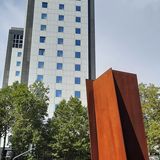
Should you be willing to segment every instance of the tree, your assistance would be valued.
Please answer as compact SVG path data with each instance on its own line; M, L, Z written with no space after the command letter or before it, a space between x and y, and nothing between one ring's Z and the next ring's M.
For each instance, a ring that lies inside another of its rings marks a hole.
M12 95L13 97L13 105L14 111L13 109L14 122L12 126L12 146L16 154L16 155L28 150L30 144L32 144L35 149L35 152L38 153L40 152L39 148L42 141L43 141L43 136L42 138L43 133L44 123L45 118L47 115L48 102L48 98L47 93L48 95L48 89L44 87L42 83L41 82L37 82L28 88L26 85L22 84L17 85ZM28 159L35 159L37 155L33 154L33 156L29 155Z
M12 91L13 91L12 87L7 87L0 90L0 137L1 139L3 135L4 143L3 141L2 156L2 160L5 158L5 149L7 133L8 133L11 127L11 125L13 121L12 111L13 107L12 102Z
M151 155L156 154L158 147L160 150L160 88L152 84L147 85L143 84L141 84L139 85L142 108L144 113L144 119L146 132L148 141L149 151Z
M86 160L90 159L89 148L89 137L88 124L87 109L81 105L81 103L78 99L74 98L72 98L67 102L64 100L58 105L55 111L52 121L52 128L53 132L52 135L53 135L51 144L53 151L52 150L53 156L56 160Z

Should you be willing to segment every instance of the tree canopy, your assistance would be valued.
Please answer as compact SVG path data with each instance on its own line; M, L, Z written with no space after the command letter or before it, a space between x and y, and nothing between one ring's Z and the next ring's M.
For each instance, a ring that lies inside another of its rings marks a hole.
M147 85L143 84L140 84L139 86L140 92L141 102L144 115L145 128L146 130L147 137L149 149L151 155L156 153L159 149L160 152L160 88L152 84Z
M53 151L53 158L57 159L58 160L86 160L90 159L89 146L89 140L88 123L87 110L86 108L82 106L81 101L76 98L72 98L67 102L64 100L58 105L55 111L54 116L52 120L52 124L53 132L52 136L53 140L51 144Z

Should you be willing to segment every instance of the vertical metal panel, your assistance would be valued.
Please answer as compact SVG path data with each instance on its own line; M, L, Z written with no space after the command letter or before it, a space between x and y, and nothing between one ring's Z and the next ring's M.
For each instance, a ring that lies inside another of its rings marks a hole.
M93 81L92 80L88 80L86 81L87 87L87 97L89 101L88 102L89 123L90 129L90 131L91 135L90 133L91 147L91 159L94 160L98 160L98 149L97 134L96 119L95 114L94 99L93 85Z
M91 107L96 107L95 108L95 119L97 120L91 120L93 119L92 115L90 115L90 119L91 123L95 123L96 122L97 129L98 153L98 160L126 160L126 155L124 146L123 137L119 113L118 106L114 84L113 78L112 71L110 70L93 82L93 91L94 95L92 100L92 96L88 97L88 105L93 104L93 100L95 105ZM91 131L91 135L94 134ZM95 136L91 136L92 139ZM90 140L94 142L94 139Z
M97 79L93 81L87 81L88 106L89 112L90 127L92 155L98 154L98 157L92 157L92 160L148 160L148 156L146 140L144 130L144 126L143 122L139 96L138 89L137 79L135 74L126 73L117 71L113 71L110 69ZM97 142L97 147L96 143L92 143L95 141ZM94 151L96 147L98 151Z
M148 153L146 139L144 130L144 126L140 101L138 87L137 78L135 74L131 74L117 71L113 71L114 78L116 90L116 94L117 94L119 110L121 119L121 123L123 130L123 136L124 138L126 151L128 160L148 160Z

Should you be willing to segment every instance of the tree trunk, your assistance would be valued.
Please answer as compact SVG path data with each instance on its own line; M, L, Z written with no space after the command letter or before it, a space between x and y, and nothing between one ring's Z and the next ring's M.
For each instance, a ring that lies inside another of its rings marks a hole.
M1 160L5 160L6 153L5 148L6 143L7 131L7 127L6 125L4 135L4 139L2 151L2 156Z

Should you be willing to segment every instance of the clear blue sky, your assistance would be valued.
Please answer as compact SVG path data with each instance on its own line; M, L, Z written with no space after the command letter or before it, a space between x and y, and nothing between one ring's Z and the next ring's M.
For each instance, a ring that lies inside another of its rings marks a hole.
M160 85L160 0L96 0L96 50L97 76L101 74L106 70L111 67L114 69L130 72L137 73L139 82L150 83L154 83ZM26 0L1 0L0 9L0 23L1 21L0 30L0 54L1 58L0 65L0 87L2 81L4 66L6 50L8 34L8 31L11 26L23 27L25 23Z

